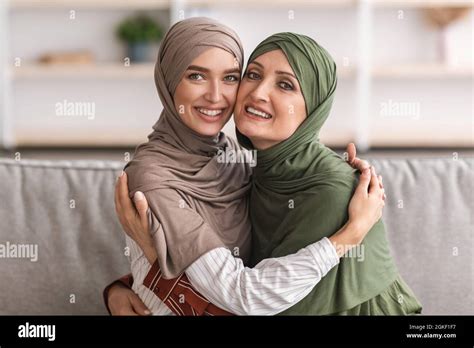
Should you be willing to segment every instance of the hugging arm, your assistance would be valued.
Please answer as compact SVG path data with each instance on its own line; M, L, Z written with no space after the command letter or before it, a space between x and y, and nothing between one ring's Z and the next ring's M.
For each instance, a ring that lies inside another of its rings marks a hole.
M186 268L185 273L193 287L212 303L229 312L240 315L270 315L278 313L294 305L307 295L313 288L339 261L339 257L334 246L328 239L324 238L316 243L310 245L291 255L264 260L253 268L245 267L241 259L233 256L230 250L224 247L216 247L202 255ZM179 202L181 198L175 190L152 190L145 193L151 211L162 224L162 231L173 230L183 231L178 235L166 236L167 243L172 238L186 238L186 231L198 231L195 235L205 237L210 235L208 230L210 227L195 210L185 207L181 207L173 202ZM148 253L147 259L151 265L157 260L155 255ZM160 238L159 233L153 237L154 247L159 246ZM160 214L177 217L174 219L160 219ZM142 242L136 242L140 247L146 249L151 248ZM173 241L175 245L186 242L178 239ZM171 203L157 206L156 201ZM140 238L144 241L148 238Z
M300 250L295 254L277 258L263 260L253 268L245 267L240 259L236 258L225 248L216 248L203 255L188 267L185 272L194 288L211 302L230 312L241 315L269 315L281 312L295 304L305 297L329 270L337 264L341 255L335 248L335 244L346 244L355 245L361 241L366 232L359 229L361 224L348 224L329 239L325 238ZM194 210L175 207L172 203L159 208L164 214L181 217L170 221L170 225L162 228L177 228L181 230L190 226L190 222L194 221L191 227L202 228L210 228ZM166 200L172 202L180 200L179 195L170 190L156 190L146 193L149 202L158 201L153 195L165 195ZM366 202L367 191L371 177L369 173L361 177L361 182L358 201ZM138 244L144 249L152 249L149 245L142 245L150 238L146 237L135 237ZM149 234L148 228L140 228L133 235ZM119 185L126 185L126 174L119 180ZM146 256L151 264L155 262L156 256ZM151 206L151 212L158 212L158 207ZM125 230L135 229L124 225ZM379 185L373 180L372 186ZM143 199L135 202L142 204ZM129 199L128 195L120 199Z
M244 267L240 259L234 258L226 248L216 248L207 253L189 267L186 272L196 289L201 290L211 301L232 312L240 314L273 314L284 310L304 297L333 266L338 263L338 258L344 253L338 249L334 253L334 246L353 244L360 242L367 231L360 231L360 225L356 228L347 224L328 239L333 247L324 239L312 245L302 249L296 254L278 259L270 259L264 260L252 269ZM138 243L143 245L143 249L148 250L147 257L151 264L157 256L150 246L148 236L143 237L141 231L148 231L146 212L148 207L145 199L135 201L136 210L128 197L128 188L126 194L119 197L120 193L116 189L116 201L117 213L126 232ZM374 198L379 182L372 176L370 180L361 178L358 197L356 192L349 208L349 215L360 214L360 220L368 223L371 218L363 215L356 208L376 210L373 203L369 199L369 192ZM299 276L302 280L294 284L296 289L290 291L290 296L282 296L282 292L288 285L289 278L285 279L282 275L292 276L301 262L306 273ZM354 167L361 170L369 165L365 162L360 160L354 163L355 155L355 147L351 153L348 146L349 161ZM261 277L271 277L272 272L278 275L279 280L275 285L270 282L262 284ZM220 291L215 294L214 289L216 281L224 283ZM267 294L268 300L261 300L262 289L269 290ZM122 178L117 187L121 185L126 187L126 178ZM294 258L294 265L287 263L289 257ZM109 298L110 302L119 300L118 295L116 299ZM309 274L310 280L304 279ZM128 218L124 218L126 211ZM124 299L126 294L121 295ZM234 283L232 287L227 286Z
M196 261L186 270L186 274L195 288L203 294L213 303L228 311L242 315L269 315L279 313L289 308L304 298L334 266L339 263L339 258L352 247L361 243L366 234L380 218L384 204L382 195L384 191L380 187L376 174L366 169L361 177L360 182L349 205L349 220L340 230L330 237L322 239L301 249L296 253L282 257L265 259L252 268L244 267L241 259L234 258L228 249L220 248L215 249L205 254Z
M128 315L126 316L150 315L151 313L141 300L138 295L134 293L131 289L133 282L133 278L131 274L128 274L113 282L106 287L103 292L104 303L109 314L114 315Z

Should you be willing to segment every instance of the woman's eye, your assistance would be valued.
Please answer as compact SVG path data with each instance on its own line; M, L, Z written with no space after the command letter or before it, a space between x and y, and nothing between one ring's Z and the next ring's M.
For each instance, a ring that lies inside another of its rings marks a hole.
M205 78L200 74L198 73L193 73L188 76L188 78L192 80L199 81Z
M249 72L246 74L249 79L254 80L258 79L260 77L259 74L258 74L254 72Z
M223 79L226 81L232 82L236 82L240 80L239 79L238 77L233 75L228 75L230 76L227 76Z
M293 86L290 84L286 82L280 82L279 85L282 89L289 90L293 90Z

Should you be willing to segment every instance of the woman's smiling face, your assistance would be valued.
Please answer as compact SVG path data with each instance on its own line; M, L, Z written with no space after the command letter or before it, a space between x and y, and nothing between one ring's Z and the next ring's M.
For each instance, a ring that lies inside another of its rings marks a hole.
M255 148L262 150L277 144L290 137L296 130L306 117L305 101L297 79L283 51L279 50L273 50L261 55L249 64L239 88L234 114L235 123L239 131L250 139Z
M234 108L237 92L239 86L241 71L237 61L232 54L224 50L217 48L210 48L194 59L184 74L176 89L174 96L174 102L176 110L185 124L194 131L205 136L214 136L218 134L229 119Z

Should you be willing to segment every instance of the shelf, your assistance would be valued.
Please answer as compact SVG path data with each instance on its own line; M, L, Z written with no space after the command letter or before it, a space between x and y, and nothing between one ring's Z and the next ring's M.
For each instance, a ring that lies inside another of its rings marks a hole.
M170 0L10 0L10 7L13 9L49 9L60 8L75 9L79 8L94 9L164 9L170 8Z
M132 64L128 67L118 63L105 63L107 64L87 65L52 65L30 64L15 68L11 68L11 72L14 79L42 79L46 78L59 79L76 78L125 79L142 79L151 78L154 74L154 63L142 63ZM373 78L386 79L406 79L429 78L474 78L474 71L472 67L466 66L455 67L438 64L415 64L413 65L394 65L375 67L372 71ZM344 79L353 77L356 73L356 69L352 68L338 67L338 77Z
M189 6L224 7L228 6L232 7L239 6L237 7L256 8L267 7L271 8L278 7L288 7L288 9L303 7L326 7L330 8L335 7L345 7L355 5L358 0L294 0L292 1L284 0L212 0L187 0L185 5Z
M23 129L15 131L15 146L48 147L62 147L66 146L85 147L114 147L118 146L123 147L134 147L138 144L146 142L147 138L148 130L144 131L118 130L116 129L112 132L105 132L101 129L74 130L74 132L45 130L38 132L31 130Z
M456 126L456 137L454 137L448 132L443 132L442 129L446 127L454 127L441 123L433 122L429 122L420 127L415 128L399 127L392 125L389 130L388 127L374 127L370 136L369 142L371 147L411 147L415 148L446 147L473 148L474 142L473 138L472 123L468 122Z
M408 8L421 8L444 7L473 7L473 0L410 0L371 0L371 4L377 7L392 7L401 8L399 7Z
M42 130L42 131L22 129L15 132L15 146L36 147L62 147L66 146L83 147L128 147L133 148L141 143L146 142L149 129L139 130L129 130L115 129L111 132L105 132L100 129L77 129L72 132L64 131ZM431 124L425 129L411 129L400 128L396 129L376 128L369 139L370 146L377 147L420 147L424 148L437 147L449 147L472 148L473 144L472 134L469 130L470 125L460 126L455 138L447 134L443 135L439 131L441 125ZM327 130L321 134L321 141L328 146L345 148L349 142L354 142L354 134L349 131L331 132ZM436 143L433 143L433 134L437 134Z
M85 78L126 79L152 79L154 75L154 63L142 63L132 64L127 67L119 63L106 63L108 64L84 65L46 65L38 64L24 65L20 67L12 68L10 70L14 79L37 79L52 78L56 79L69 78L76 78L80 79Z
M357 5L357 4L365 1L361 0L295 0L291 1L287 0L262 0L258 1L254 0L187 0L185 5L192 6L207 6L218 7L233 6L257 8L258 7L280 7L284 6L289 8L308 7L325 7L329 8L338 7L345 7ZM433 7L472 7L472 0L364 0L373 6L380 7L426 8Z
M375 67L372 72L374 78L394 79L439 78L472 78L474 74L473 68L468 66L458 66L460 67L438 64L416 64L412 65L399 65Z
M106 63L108 64L86 65L53 65L31 64L15 68L11 68L12 77L15 79L43 79L47 78L56 79L66 79L73 78L78 79L89 78L112 79L146 79L154 77L154 63L146 63L132 64L128 67L118 63ZM354 68L338 68L338 77L343 79L352 77L354 74Z
M170 8L172 0L10 0L10 7L14 9L23 9L36 8L34 9L69 8L112 9L163 9ZM250 7L254 8L261 7L291 7L295 8L308 6L313 7L344 7L356 5L363 0L267 0L255 1L257 0L187 0L183 2L183 6L203 6L222 7L229 6ZM378 7L402 7L406 8L439 7L445 6L454 7L473 7L472 0L366 0L371 4Z

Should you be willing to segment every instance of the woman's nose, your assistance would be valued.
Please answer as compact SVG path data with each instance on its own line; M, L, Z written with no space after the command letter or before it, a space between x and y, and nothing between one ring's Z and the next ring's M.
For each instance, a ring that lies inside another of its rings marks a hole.
M250 95L253 101L258 102L267 102L269 101L269 97L268 84L263 81L259 81L261 82L257 84L253 90Z
M212 103L217 103L221 100L222 94L221 96L222 89L219 82L211 82L208 87L208 90L205 96L206 100L207 100Z

